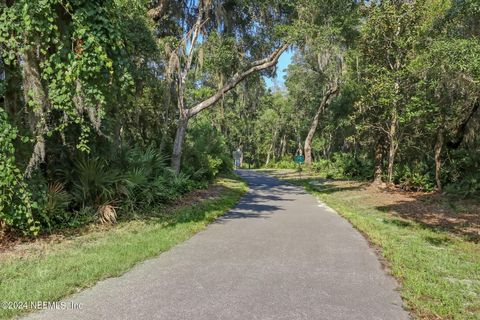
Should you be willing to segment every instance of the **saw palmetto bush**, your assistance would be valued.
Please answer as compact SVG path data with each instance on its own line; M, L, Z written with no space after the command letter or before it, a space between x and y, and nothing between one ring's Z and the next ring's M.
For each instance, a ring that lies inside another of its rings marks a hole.
M45 194L43 206L41 206L41 210L39 212L42 222L50 228L55 225L67 223L71 220L70 214L68 210L73 198L71 194L66 191L63 183L57 181L49 184Z
M127 152L126 161L121 179L117 189L118 193L118 199L123 205L124 210L133 210L167 202L172 201L197 186L192 181L189 176L183 173L176 173L170 169L167 163L168 158L153 148L148 148L145 150L135 148Z
M122 177L119 171L111 167L106 160L99 158L82 158L75 163L73 179L71 182L72 188L71 193L74 198L77 205L84 206L98 206L114 200L117 194L117 185L122 182Z
M200 187L199 183L193 181L189 175L172 171L168 165L168 158L160 152L152 148L121 149L109 158L79 156L70 166L65 163L65 168L56 171L57 180L49 184L47 188L42 188L36 193L40 194L39 201L38 218L46 230L52 230L57 227L68 227L81 225L94 220L104 223L114 223L123 216L128 217L136 211L169 203L195 188Z

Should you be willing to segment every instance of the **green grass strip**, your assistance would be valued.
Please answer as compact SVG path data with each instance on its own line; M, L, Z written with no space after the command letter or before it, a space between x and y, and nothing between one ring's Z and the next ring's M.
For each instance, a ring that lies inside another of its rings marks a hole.
M101 232L95 232L70 239L59 243L48 245L46 249L29 251L24 257L14 255L3 260L0 265L0 302L17 301L25 302L36 301L55 301L93 285L99 280L121 275L139 262L155 256L190 237L196 233L206 228L206 226L235 205L247 188L244 182L237 180L223 178L216 183L224 187L219 198L204 201L198 204L181 208L172 213L166 218L124 222L109 230ZM0 307L0 319L7 319L27 311Z

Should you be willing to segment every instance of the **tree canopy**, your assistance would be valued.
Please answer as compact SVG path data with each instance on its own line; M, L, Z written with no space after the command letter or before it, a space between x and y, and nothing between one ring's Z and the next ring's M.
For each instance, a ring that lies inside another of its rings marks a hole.
M173 200L192 189L202 187L218 174L233 169L232 150L242 149L244 166L295 167L293 156L304 153L308 169L324 172L330 177L346 177L398 185L408 190L435 190L469 196L480 192L480 101L480 5L474 0L355 1L351 0L106 0L2 0L0 6L0 228L31 234L48 231L57 226L77 226L99 217L104 220L113 215L123 215ZM277 61L286 50L294 54L283 86L274 88L266 86L265 77L275 77Z

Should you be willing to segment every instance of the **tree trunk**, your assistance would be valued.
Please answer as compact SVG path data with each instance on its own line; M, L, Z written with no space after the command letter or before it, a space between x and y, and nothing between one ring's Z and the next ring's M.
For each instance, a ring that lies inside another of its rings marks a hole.
M35 54L36 45L32 45L32 48L28 49L23 56L23 63L22 67L23 79L23 86L25 103L28 107L29 113L29 119L32 132L36 135L36 142L34 146L33 152L25 171L25 176L29 177L38 164L45 160L45 141L44 136L48 130L46 118L47 102L47 95L42 83L38 58Z
M271 144L267 153L267 157L266 159L265 166L267 166L269 164L271 156L272 149L272 145Z
M304 148L305 159L305 163L308 167L309 166L312 164L312 151L311 144L313 137L314 136L310 137L310 131L305 141Z
M275 143L277 132L276 128L272 136L272 141L270 145L267 153L267 157L265 165L268 165L271 159L272 154L273 155L273 159L275 162Z
M276 147L275 149L277 135L278 133L277 129L276 128L273 134L272 141L270 149L272 154L272 159L275 163L276 159Z
M376 140L375 149L375 153L374 162L375 160L374 167L374 176L373 183L376 184L381 184L382 182L383 166L383 151L381 139Z
M304 149L300 141L298 141L298 146L296 154L297 155L303 156L303 153Z
M285 157L286 149L286 134L284 134L282 138L281 146L281 150L280 155L282 159Z
M434 148L435 156L435 177L437 188L437 189L440 193L442 191L441 176L441 154L444 142L444 130L443 126L438 129L437 134L437 138L436 143Z
M322 99L322 100L312 122L304 144L305 163L308 167L312 164L312 157L311 146L314 135L317 129L318 124L320 116L323 112L330 102L331 98L338 92L338 87L336 84L333 88L329 89Z
M188 118L185 117L179 120L176 132L173 148L171 163L172 168L176 173L180 173L181 162L181 158L183 149L183 145L186 135L188 124Z
M393 181L393 178L394 162L398 143L397 138L398 116L397 111L395 107L392 111L392 116L390 126L389 135L390 144L389 148L388 167L388 182L390 185Z
M240 144L237 149L241 150L240 161L240 167L242 167L244 160L244 154L243 150L244 150L243 144Z

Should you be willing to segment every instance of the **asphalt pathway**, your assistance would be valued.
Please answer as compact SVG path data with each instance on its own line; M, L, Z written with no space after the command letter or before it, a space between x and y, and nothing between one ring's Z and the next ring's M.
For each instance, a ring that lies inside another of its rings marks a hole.
M95 286L65 300L68 307L72 301L82 309L46 310L29 315L27 319L163 319L167 320L188 319L210 320L221 319L229 320L338 319L381 319L392 320L409 318L408 313L403 310L401 298L396 290L396 282L384 272L374 252L363 237L346 221L300 188L253 171L239 171L240 175L249 183L250 190L236 207L206 229L171 250L138 265L122 276L101 281Z

